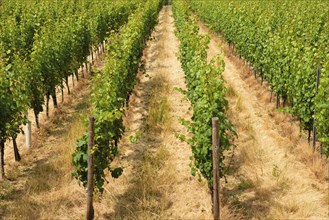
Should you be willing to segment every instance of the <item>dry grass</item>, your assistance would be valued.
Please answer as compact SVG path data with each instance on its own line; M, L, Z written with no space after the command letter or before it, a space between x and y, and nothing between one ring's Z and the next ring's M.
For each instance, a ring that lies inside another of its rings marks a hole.
M238 96L235 106L235 108L239 111L241 111L243 107L242 106L242 101L240 96Z
M18 219L53 219L63 214L67 217L67 213L62 213L62 211L72 208L73 203L81 201L81 191L74 180L72 180L71 173L73 169L71 163L71 156L74 150L73 146L76 140L84 133L85 129L80 117L73 118L72 124L68 127L67 132L62 141L57 142L58 144L49 150L49 156L36 162L29 173L24 188L12 195L8 195L11 200L16 201L10 205L6 206L6 212L9 218ZM43 144L49 144L47 141Z
M135 215L132 219L157 219L165 217L165 211L170 205L169 195L171 190L171 186L175 179L175 173L169 160L170 154L164 145L158 143L162 141L161 140L152 148L144 149L140 156L140 160L138 168L137 167L138 172L134 179L136 188L132 191L131 198L134 202L129 205L133 210L129 211ZM148 108L148 116L146 120L146 131L149 131L147 135L163 136L161 134L169 130L171 125L169 117L170 107L166 97L168 90L165 78L161 75L157 75L152 79L153 83L151 91L151 96Z
M151 152L143 152L136 168L138 171L134 177L131 188L127 190L130 193L125 193L123 198L122 198L116 203L117 209L113 215L107 216L111 219L122 219L123 217L126 219L163 219L165 216L165 211L170 205L170 198L171 186L175 179L175 174L171 166L172 166L168 160L169 154L165 146L159 146Z
M237 94L234 88L230 85L226 85L227 89L227 96L232 98L237 96Z
M166 95L167 95L169 91L169 87L163 75L157 75L157 76L153 78L154 85L153 85L150 93L152 94L150 100L148 111L149 114L147 119L146 126L148 130L155 131L167 130L170 126L170 121L169 117L170 107L169 103L168 103Z
M33 127L32 147L31 150L21 149L22 160L18 163L7 163L7 175L10 181L0 185L1 190L5 187L4 192L0 193L0 216L11 219L62 219L75 217L80 219L83 215L81 207L85 196L83 190L71 176L73 169L71 163L74 143L85 132L86 128L82 120L90 110L88 102L89 89L86 89L90 80L86 78L81 80L75 86L72 95L66 96L65 102L60 104L60 108L51 110L50 118L48 119L43 115L40 116L41 127L38 131ZM19 140L19 145L23 145L24 137Z
M170 107L166 96L169 90L165 77L161 74L157 74L151 78L147 85L149 87L144 89L148 93L138 97L132 97L130 101L130 106L126 115L132 116L133 111L135 115L134 106L140 106L140 103L144 103L143 108L147 109L147 116L145 120L140 120L141 124L135 129L143 131L138 139L133 143L123 144L127 148L133 148L137 154L133 156L134 166L131 170L125 170L125 175L130 176L133 172L132 178L125 181L121 179L124 189L124 194L116 195L109 191L109 197L105 199L109 203L115 200L115 206L114 211L105 215L105 218L114 219L163 219L166 215L166 210L171 206L170 194L172 190L172 186L175 180L175 169L173 169L173 165L169 160L171 156L167 148L163 143L163 138L170 129L171 125L171 121L169 117ZM126 125L133 126L135 122L133 117L125 119ZM130 131L133 129L128 127L127 130ZM135 94L139 93L136 90Z
M135 184L138 188L134 190L134 194L132 196L139 201L133 213L138 213L138 219L154 219L163 218L165 214L165 210L170 206L170 202L169 195L171 190L170 187L175 179L175 173L169 160L170 154L164 145L160 144L159 147L156 143L154 149L150 148L145 150L141 155L140 167L138 169L139 171L135 178L136 182ZM153 83L151 90L151 96L148 108L148 116L146 122L147 131L149 131L148 135L162 136L161 134L169 130L171 125L169 117L170 107L166 96L169 90L165 77L162 75L157 75L152 79Z
M298 148L292 148L291 151L292 153L296 153L299 160L306 164L319 180L327 182L329 181L329 165L328 161L327 161L318 154L314 153L313 149L314 148L309 145L305 143L301 143L296 147Z
M16 181L21 174L21 171L19 167L19 163L17 162L13 163L7 170L6 174L6 178L11 181Z

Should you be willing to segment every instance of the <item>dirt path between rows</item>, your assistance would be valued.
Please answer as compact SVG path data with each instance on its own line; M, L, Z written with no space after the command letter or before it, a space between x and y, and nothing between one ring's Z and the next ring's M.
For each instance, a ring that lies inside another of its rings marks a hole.
M269 103L270 93L265 84L261 85L259 80L255 79L249 68L244 65L244 61L237 58L228 46L219 36L214 34L200 22L201 33L210 33L211 39L208 55L210 59L217 54L221 54L225 62L225 70L223 75L228 87L229 111L230 117L237 129L239 137L235 142L237 149L232 174L228 176L228 184L223 183L223 198L224 204L229 204L238 212L248 219L300 219L304 218L321 219L329 216L328 161L320 158L318 154L314 154L308 144L305 135L300 135L299 126L288 114L275 111L275 103Z
M186 133L186 129L178 123L180 118L188 119L192 116L189 110L190 103L182 100L183 96L174 87L185 88L184 74L176 55L179 43L174 34L174 24L171 6L165 6L160 13L159 22L144 53L145 72L138 75L138 82L130 99L125 119L126 131L120 146L122 155L118 163L125 167L123 175L117 180L111 179L106 188L106 197L101 203L96 205L99 211L96 216L112 219L211 219L211 198L205 182L199 183L197 179L191 175L189 164L190 163L191 149L189 145L181 142L175 137L176 133Z

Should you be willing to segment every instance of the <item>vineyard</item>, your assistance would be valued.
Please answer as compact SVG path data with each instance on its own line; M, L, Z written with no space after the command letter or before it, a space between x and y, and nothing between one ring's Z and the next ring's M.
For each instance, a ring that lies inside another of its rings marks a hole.
M329 95L328 82L328 76L329 55L328 50L329 18L328 3L323 1L315 1L310 4L306 2L301 3L297 1L280 1L267 3L259 1L247 2L232 2L228 4L223 1L214 2L210 1L192 1L191 6L198 15L215 31L223 34L228 43L234 45L235 50L247 61L251 64L254 70L264 79L268 81L272 90L277 96L277 105L279 105L282 97L284 110L292 114L300 120L302 127L311 131L314 124L318 131L318 139L322 142L325 155L329 156L329 146L328 99ZM316 87L317 77L316 73L318 66L321 70L319 93Z
M36 0L33 4L11 1L1 5L1 34L0 38L1 64L1 141L1 180L4 174L3 166L4 162L4 143L11 138L15 141L17 135L21 129L21 125L27 122L26 113L29 108L33 108L37 127L39 127L38 114L43 111L44 95L46 99L46 110L48 116L50 96L56 109L57 107L56 88L64 88L64 84L68 88L68 77L73 74L78 78L77 70L87 62L87 57L94 48L104 41L106 34L109 30L115 31L126 22L130 13L137 7L132 1L124 3L119 2L111 6L101 7L102 1L97 5L87 1L79 5L70 1L64 4L44 1L41 5ZM93 6L86 10L88 4ZM53 7L48 7L49 3Z
M318 0L312 2L283 0L267 2L262 1L136 0L93 1L89 0L4 1L0 1L0 219L69 219L84 218L91 219L269 219L325 219L329 217L329 173L329 6L327 2Z

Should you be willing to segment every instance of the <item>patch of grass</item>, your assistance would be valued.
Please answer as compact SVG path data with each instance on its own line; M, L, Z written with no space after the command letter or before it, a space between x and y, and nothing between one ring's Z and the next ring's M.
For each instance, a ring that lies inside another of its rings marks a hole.
M248 118L243 122L243 126L242 124L244 130L245 130L252 139L255 139L254 135L255 131L254 133L253 125L250 119Z
M155 168L160 169L164 167L166 162L170 155L168 151L165 146L161 145L155 153L153 157L154 158L149 158L151 159L151 163Z
M4 180L6 181L0 182L0 200L6 199L5 198L6 196L14 192L15 190L15 189L14 185L10 183L11 182Z
M168 87L170 87L166 84L166 80L162 77L156 76L153 81L154 82L154 86L151 93L152 94L149 105L149 110L148 108L149 115L147 119L146 126L148 130L155 131L161 131L167 127L169 127L169 116L170 106L166 97L166 95L168 91Z
M278 182L278 183L279 188L283 191L286 191L291 188L291 186L289 182L289 179L285 177L281 177Z
M235 208L242 209L243 207L243 206L238 197L234 195L232 198L231 205Z
M243 191L253 187L253 183L249 180L245 179L242 179L240 183L238 184L237 189L241 190Z
M140 216L151 216L148 214L153 213L159 215L163 214L163 211L168 207L170 202L168 194L170 190L170 182L173 180L174 176L172 169L168 166L165 166L169 155L169 152L162 145L156 152L149 155L145 157L140 168L141 171L138 179L139 183L135 184L142 188L140 190L141 195L139 206L141 212L145 212Z
M273 164L272 173L273 177L274 177L278 178L281 174L282 171L281 171L277 165Z
M151 127L158 127L164 125L164 124L167 120L168 119L169 105L166 99L161 99L159 100L153 99L153 102L152 102L149 110L150 116L148 120L148 125Z
M8 183L8 186L0 184L0 199L11 203L4 210L3 217L10 219L52 219L63 214L67 217L66 211L72 208L73 200L75 205L80 198L77 192L80 188L76 183L73 188L70 184L72 179L71 175L72 169L71 162L74 142L86 131L80 112L88 112L90 109L85 109L89 105L81 104L83 108L78 112L71 113L70 107L62 106L61 114L54 114L50 120L40 129L40 133L36 135L34 143L34 149L33 156L23 157L21 162L10 167L7 172L7 177L12 180L18 180L21 184L21 176L28 178L19 191L15 191L17 187ZM78 100L76 106L84 102L87 97L85 96ZM56 143L51 141L56 138ZM6 190L2 189L6 186ZM75 107L72 105L71 109ZM58 130L62 132L55 132ZM39 147L35 146L37 143Z
M51 189L52 184L56 183L57 180L60 176L58 170L48 163L43 163L45 164L38 164L34 169L31 178L27 181L26 186L28 193L34 193L38 194L42 192L47 191Z
M237 95L237 94L234 88L233 89L233 85L232 87L229 83L229 85L227 85L227 95L230 97L236 97Z
M79 111L87 109L90 107L90 104L88 100L84 100L80 102L75 105L74 109L77 111Z
M19 168L19 163L17 163L15 162L7 171L6 175L7 179L12 181L17 180L17 179L21 174L21 172Z
M242 111L243 107L242 100L240 96L237 98L236 106L235 106L238 111Z
M140 153L138 162L135 168L135 173L130 187L117 203L118 208L114 214L106 217L110 219L122 219L123 217L126 219L165 219L165 212L171 205L170 197L169 196L173 182L175 178L175 172L168 160L169 156L169 152L164 145L149 148Z

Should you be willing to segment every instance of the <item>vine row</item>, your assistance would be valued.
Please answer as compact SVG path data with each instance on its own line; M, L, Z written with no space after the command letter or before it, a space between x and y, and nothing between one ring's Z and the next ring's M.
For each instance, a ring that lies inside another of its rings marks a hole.
M310 134L314 124L318 132L318 138L323 146L324 154L329 157L329 40L329 5L327 1L316 0L311 3L304 1L291 1L287 0L273 1L232 1L188 0L189 4L202 20L216 32L222 33L228 43L232 45L241 56L251 63L256 72L269 82L271 88L277 95L278 106L282 97L284 105L283 111L287 111L300 120L302 128L308 129ZM321 79L318 93L316 86L317 76L316 72L318 67L321 67Z
M204 177L208 182L210 189L213 185L212 148L212 128L211 123L212 117L219 117L220 143L220 177L224 177L226 168L224 163L225 155L229 152L233 153L233 148L230 140L237 134L232 124L224 114L228 107L228 101L224 98L227 90L224 85L224 81L221 74L224 70L224 62L218 55L207 64L207 55L208 45L210 40L208 36L198 34L199 30L198 25L196 20L192 18L185 1L174 0L173 3L174 16L177 29L176 34L180 41L179 52L179 58L186 76L187 86L187 90L179 90L184 94L191 103L193 113L191 121L182 120L182 124L184 124L193 137L189 138L179 134L180 138L188 143L192 146L191 169L192 175L198 174L199 178Z
M98 192L102 193L104 189L105 178L107 169L111 174L113 178L118 178L124 170L120 167L115 168L111 167L111 163L119 153L118 143L124 131L123 121L122 119L124 108L128 101L129 96L136 82L136 77L139 67L139 61L148 38L157 21L158 14L163 4L163 0L149 0L139 6L135 13L130 16L127 24L121 28L119 32L110 35L111 44L109 46L107 57L107 64L104 73L95 76L94 81L92 98L93 114L96 118L95 127L95 146L93 151L94 155L94 176L95 188ZM73 155L73 163L75 167L74 175L85 187L87 183L87 161L88 137L87 132L82 138L77 141L76 150Z
M106 0L94 2L90 0L78 1L56 1L52 0L38 1L34 0L28 1L20 1L2 1L0 7L1 16L0 23L0 141L0 180L4 179L4 147L7 140L12 139L15 147L17 134L21 132L21 126L28 121L27 116L28 109L33 109L35 115L37 128L39 127L38 114L43 111L44 98L46 95L46 109L48 114L49 101L51 96L56 109L57 105L56 88L63 89L65 84L68 89L68 77L74 73L78 80L77 70L87 62L88 55L93 52L93 48L98 46L105 38L107 31L111 30L115 31L127 21L128 17L137 7L136 1L116 1L108 5Z

